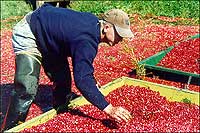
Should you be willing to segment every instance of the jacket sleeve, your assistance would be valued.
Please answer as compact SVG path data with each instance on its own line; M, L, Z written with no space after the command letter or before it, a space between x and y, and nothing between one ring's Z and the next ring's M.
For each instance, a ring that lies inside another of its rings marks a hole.
M94 71L93 65L93 61L96 55L97 51L91 44L87 43L88 44L79 45L79 47L76 47L72 57L73 67L74 78L76 86L80 91L82 94L88 101L101 110L103 110L109 103L107 102L102 94L96 86L96 81L93 75Z

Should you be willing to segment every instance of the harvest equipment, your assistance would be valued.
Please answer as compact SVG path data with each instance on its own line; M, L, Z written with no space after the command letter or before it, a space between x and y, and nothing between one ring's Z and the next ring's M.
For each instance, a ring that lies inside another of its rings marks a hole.
M187 72L182 71L158 66L157 65L166 55L168 53L174 48L176 47L183 42L191 39L200 38L200 34L198 34L193 36L192 36L185 39L181 41L177 42L172 46L171 46L164 50L156 54L141 61L137 64L143 65L146 70L146 73L152 73L152 75L157 76L162 79L166 79L167 80L179 82L187 84L187 85L192 84L200 86L200 74L198 74ZM187 89L187 88L188 87L184 88Z

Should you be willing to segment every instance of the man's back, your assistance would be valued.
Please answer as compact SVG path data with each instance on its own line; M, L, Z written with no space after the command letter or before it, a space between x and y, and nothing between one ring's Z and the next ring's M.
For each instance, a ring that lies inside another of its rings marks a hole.
M63 8L57 8L52 6L48 4L46 4L34 12L33 13L31 17L31 28L38 42L38 44L41 48L41 51L45 53L50 51L51 52L57 54L68 54L68 56L71 56L71 52L75 49L76 45L80 45L84 41L89 41L96 48L99 42L100 31L98 23L98 18L90 13L77 12L69 9ZM67 50L67 53L63 53L61 52L66 52Z

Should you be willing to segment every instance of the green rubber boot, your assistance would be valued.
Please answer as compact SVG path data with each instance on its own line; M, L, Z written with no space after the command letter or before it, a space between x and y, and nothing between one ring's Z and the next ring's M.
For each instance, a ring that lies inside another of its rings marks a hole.
M62 107L67 107L67 106L69 102L66 97L70 94L71 94L71 83L72 81L70 69L68 60L64 58L59 58L55 60L52 59L54 58L48 58L52 60L44 59L43 62L43 67L46 74L53 83L54 85L53 92L53 108L57 110L57 112L61 112L59 110L62 108L58 108L62 105L65 105ZM64 108L61 110L65 110L68 108Z
M36 95L37 91L39 78L40 70L41 66L40 63L33 58L27 55L21 54L20 54L16 56L16 65L15 78L14 83L15 87L12 92L9 104L8 110L4 119L5 121L5 125L3 125L5 131L5 129L9 129L19 124L20 123L25 121L28 111ZM35 57L38 59L40 58Z

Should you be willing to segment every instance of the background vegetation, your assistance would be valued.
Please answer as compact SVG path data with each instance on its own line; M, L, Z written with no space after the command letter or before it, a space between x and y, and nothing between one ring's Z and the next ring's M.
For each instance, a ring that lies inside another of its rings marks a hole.
M199 24L199 0L175 0L161 1L163 0L155 1L151 1L143 0L145 1L136 0L138 1L132 0L114 0L110 1L104 0L99 0L95 1L89 0L90 1L83 0L85 1L77 0L72 0L71 4L71 8L78 11L84 11L91 12L97 15L98 15L103 12L112 8L118 8L123 10L129 13L130 14L134 14L136 13L144 17L148 15L153 16L162 16L173 17L188 18L192 18L192 23L190 22L189 24L195 24L195 25ZM19 0L10 0L6 1L1 1L1 18L2 26L4 26L11 22L11 26L21 19L22 18L18 19L13 16L22 16L32 10L32 8L25 1ZM5 19L9 19L9 21L5 21Z
M132 0L125 0L121 1L114 0L110 1L77 1L72 4L74 9L81 11L89 11L98 14L112 8L119 8L124 10L129 13L137 13L144 16L148 14L152 14L158 16L178 17L189 18L199 18L199 2L198 0L194 1L179 0L177 1L170 0L166 1L162 0L158 1L151 1L143 0L145 1L137 0L138 1Z

